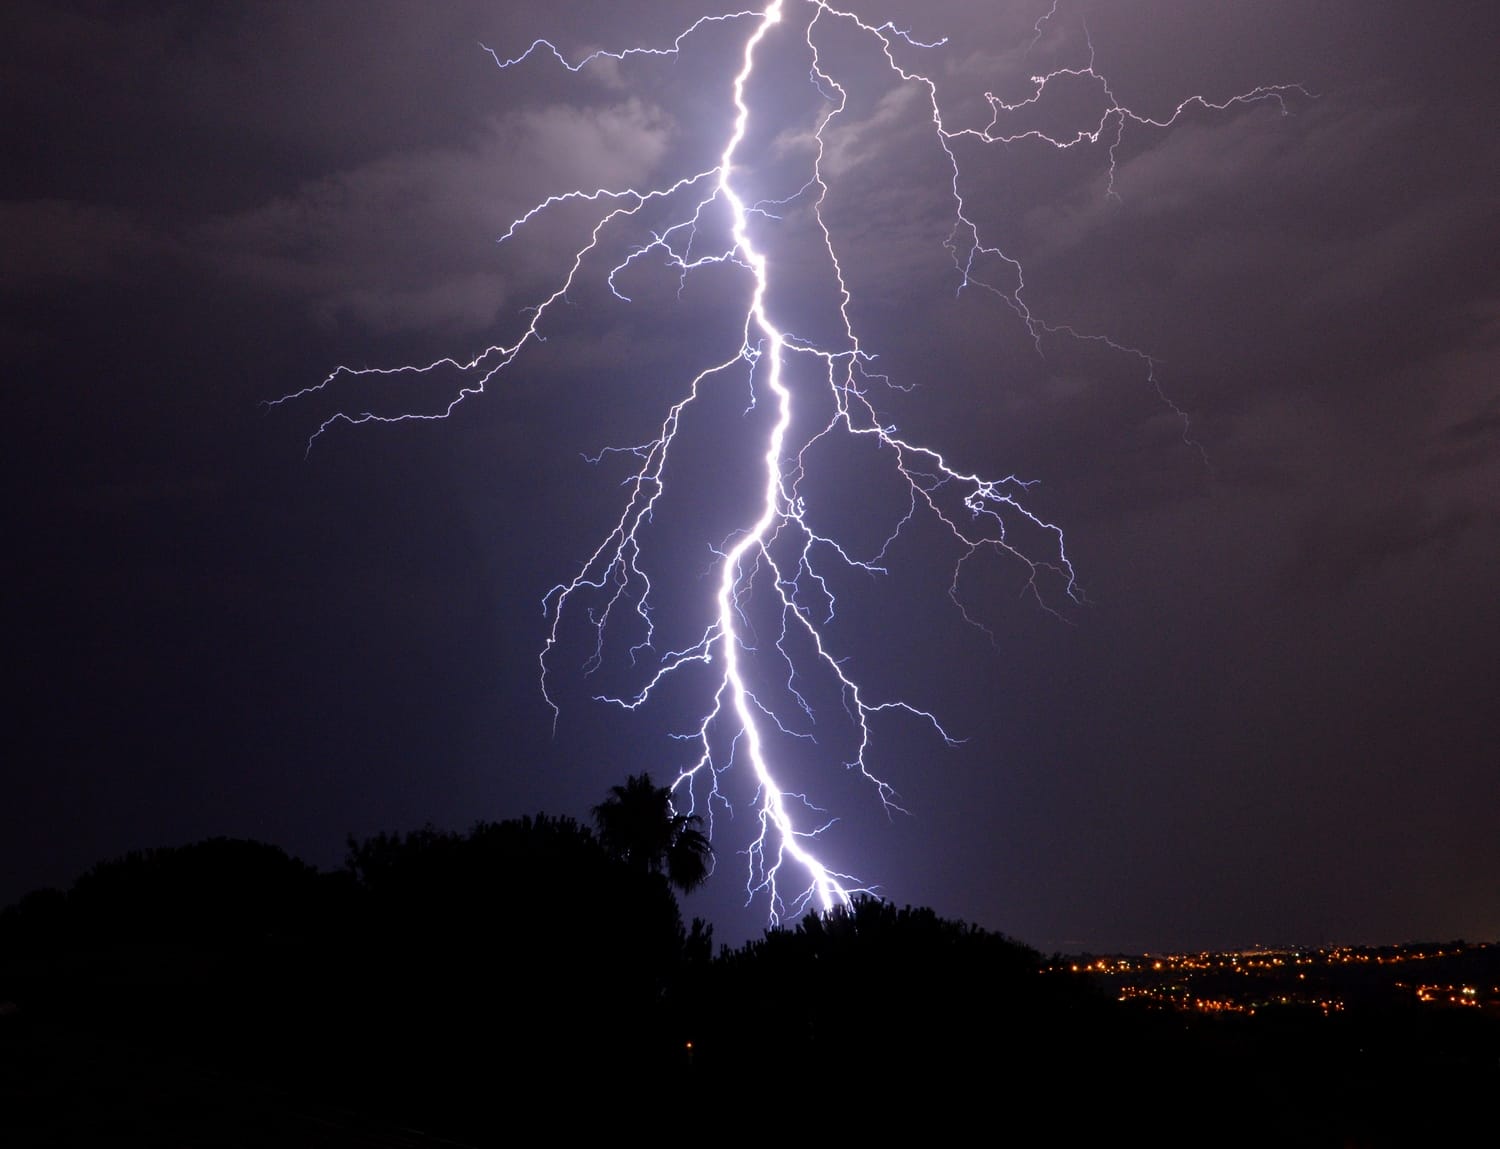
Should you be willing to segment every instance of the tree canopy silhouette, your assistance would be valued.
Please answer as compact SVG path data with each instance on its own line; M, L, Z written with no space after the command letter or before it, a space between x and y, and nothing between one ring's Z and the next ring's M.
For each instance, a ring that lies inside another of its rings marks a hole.
M701 817L675 812L669 787L656 787L648 772L629 777L624 784L611 787L607 799L591 811L603 846L614 857L641 872L664 873L670 883L685 893L701 885L711 871L712 849L707 836L700 831Z

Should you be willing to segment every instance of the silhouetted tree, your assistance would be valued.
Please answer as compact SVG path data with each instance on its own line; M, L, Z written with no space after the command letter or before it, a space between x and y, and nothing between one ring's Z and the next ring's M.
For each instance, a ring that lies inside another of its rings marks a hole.
M704 974L683 980L675 1000L684 1040L692 1042L690 1067L701 1095L714 1105L734 1099L746 1080L773 1064L792 1079L816 1080L831 1093L866 1089L876 1081L899 1082L904 1097L936 1105L995 1089L1047 1098L1054 1067L1099 1033L1094 1017L1112 1005L1076 982L1044 978L1037 952L1007 937L936 913L862 897L721 953Z
M78 879L68 896L68 908L74 927L87 937L112 940L181 941L219 945L237 945L246 940L300 933L320 915L317 871L276 846L260 842L220 837L187 845L138 851L100 863Z
M363 896L362 936L351 953L341 994L348 1007L341 1020L358 1054L358 1080L376 1096L400 1091L415 1114L443 1113L444 1119L483 1126L500 1057L509 1058L505 1076L514 1088L560 1072L591 1080L623 1081L656 1065L661 996L680 964L685 935L675 898L665 879L611 857L592 830L570 818L542 815L480 824L463 834L428 827L405 835L386 834L349 844L348 869ZM495 1042L476 1053L473 1034L495 1035Z
M625 784L611 787L609 797L591 810L602 844L611 855L641 872L664 873L670 883L685 893L699 886L711 871L712 851L708 838L698 828L702 823L700 816L677 813L673 808L670 787L657 787L647 773L629 777Z

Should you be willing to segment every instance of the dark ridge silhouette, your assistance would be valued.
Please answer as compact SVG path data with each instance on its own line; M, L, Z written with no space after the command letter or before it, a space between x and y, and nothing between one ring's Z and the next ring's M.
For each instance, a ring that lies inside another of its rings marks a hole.
M272 846L221 840L135 854L94 867L65 894L40 891L0 914L0 1020L7 1039L42 1030L123 1042L176 1073L205 1064L307 1098L466 1136L486 1128L543 1083L567 1076L629 1088L659 1063L658 1006L690 940L665 875L641 871L611 858L590 830L571 819L539 816L478 825L465 834L427 829L351 842L345 872L321 875ZM4 1119L42 1128L59 1114L35 1107L40 1087L10 1100ZM28 1060L15 1045L3 1044L13 1082L27 1079L13 1062ZM702 926L695 925L696 951L705 949Z
M272 845L222 839L136 853L94 866L67 891L39 890L0 912L0 1145L494 1145L547 1128L566 1137L667 1129L794 1129L797 1139L918 1131L924 1139L974 1136L980 1122L1066 1145L1129 1133L1159 1144L1396 1145L1431 1143L1500 1083L1500 1020L1480 1009L1433 1011L1350 978L1352 1008L1331 1018L1291 1008L1218 1018L1119 1003L1015 939L925 910L866 898L713 954L712 928L700 918L683 927L663 843L682 830L646 775L613 790L601 809L639 797L643 829L630 846L568 818L535 815L454 832L432 828L349 841L345 868L322 875ZM1457 952L1443 976L1500 978L1493 952Z
M1058 1070L1079 1049L1114 1040L1112 1006L1081 979L1044 979L1038 952L1008 937L925 910L863 898L825 915L809 914L793 927L774 930L738 949L726 949L710 966L697 968L680 986L680 1006L692 1045L691 1073L715 1104L730 1104L758 1082L779 1094L783 1104L797 1104L798 1088L826 1097L889 1093L923 1109L926 1128L958 1121L968 1110L965 1089L976 1099L1024 1085L1033 1092L1049 1085L1071 1090ZM845 1111L830 1132L853 1121L879 1129L878 1110L853 1118ZM813 1114L808 1129L821 1127L824 1118Z
M221 947L254 938L301 934L320 916L324 882L314 870L277 847L253 841L217 838L185 846L138 851L98 864L80 877L66 895L54 890L37 891L0 914L0 945L77 943L108 944L176 942Z

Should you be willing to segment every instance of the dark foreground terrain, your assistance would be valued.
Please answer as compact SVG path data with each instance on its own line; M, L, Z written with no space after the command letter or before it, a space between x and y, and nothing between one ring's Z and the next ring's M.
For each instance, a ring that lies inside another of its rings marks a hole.
M66 892L40 891L0 914L0 1145L404 1146L500 1144L516 1137L651 1132L735 1141L896 1131L1070 1145L1130 1133L1164 1144L1423 1145L1488 1124L1500 1086L1500 1018L1482 1008L1438 1009L1399 996L1354 998L1332 1012L1301 1002L1263 1004L1256 1012L1185 1009L1125 996L996 933L870 900L716 955L706 926L684 924L664 871L624 861L577 822L538 816L450 835L430 830L352 844L346 870L322 875L266 845L219 840L100 864Z

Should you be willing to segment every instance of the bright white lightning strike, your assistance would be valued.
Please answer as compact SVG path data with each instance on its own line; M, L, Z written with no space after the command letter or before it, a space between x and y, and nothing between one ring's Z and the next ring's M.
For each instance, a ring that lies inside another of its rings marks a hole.
M942 114L936 82L897 59L941 46L818 0L775 0L758 9L702 17L677 35L670 47L599 51L573 62L548 40L538 40L512 60L490 52L502 70L546 53L575 74L606 58L677 57L694 34L712 24L743 23L748 32L730 85L732 115L717 162L646 188L572 189L549 196L519 217L500 239L509 240L538 217L566 205L592 205L598 216L554 288L529 307L529 323L513 344L490 346L473 358L389 369L338 369L319 384L274 402L302 398L346 376L456 372L463 382L447 402L431 414L336 413L314 431L314 440L334 424L445 418L517 359L589 266L608 251L622 225L649 208L671 212L669 225L618 257L602 278L620 300L620 275L647 255L665 260L686 281L695 270L728 264L743 271L747 294L739 345L695 375L650 442L610 450L639 458L621 517L575 575L543 598L549 629L539 658L543 696L557 714L549 685L565 619L586 608L595 643L585 670L598 667L622 611L640 638L628 651L641 676L634 692L598 698L632 710L645 704L663 681L698 671L709 679L701 713L683 739L695 746L695 759L679 771L673 790L688 813L702 802L712 834L715 809L731 810L719 777L742 759L754 777L754 833L747 849L749 897L765 896L772 922L814 904L828 910L870 887L830 867L817 853L816 840L832 821L808 796L789 789L777 752L787 738L807 738L813 710L798 684L818 677L840 697L854 750L843 766L861 772L887 810L898 810L894 791L866 765L873 717L885 712L917 719L951 742L934 714L900 700L869 701L828 642L834 599L826 572L840 566L878 574L905 527L923 515L948 531L957 554L949 594L968 620L957 586L965 563L983 553L998 553L1022 564L1033 596L1048 610L1047 593L1080 596L1061 530L1025 507L1025 481L972 474L934 449L908 441L878 417L869 388L885 384L856 333L839 245L822 212L829 191L828 132L847 108L847 91L826 59L825 34L838 29L868 38L896 82L918 93L951 178L952 221L947 240L958 291L980 286L1000 297L1024 323L1040 353L1045 337L1096 341L1139 361L1154 387L1154 363L1144 352L1035 316L1025 300L1022 265L982 237L965 209L957 145L1105 146L1113 196L1116 151L1127 127L1167 129L1191 106L1217 110L1260 100L1282 105L1296 85L1265 87L1215 103L1195 96L1156 120L1122 106L1090 57L1087 64L1032 77L1033 95L1013 104L986 93L988 124L951 127ZM685 413L711 385L733 380L771 398L775 418L764 435L756 514L717 549L713 607L695 641L683 650L657 651L643 538L668 484L668 465ZM832 435L872 442L910 492L907 506L875 554L860 558L810 524L805 481L815 447ZM823 104L812 135L805 181L780 200L747 202L738 162L755 114L750 88L765 54L800 53ZM751 227L772 229L793 202L809 210L835 283L841 335L832 345L815 344L777 325L768 306L778 274ZM1092 83L1103 97L1100 117L1066 135L1002 128L1003 120L1039 102L1048 85L1062 78ZM770 600L781 633L765 648L753 634L751 599ZM693 251L713 229L714 211L728 215L724 245L706 256ZM787 381L792 363L807 364L821 396L813 402L804 376ZM985 261L1004 267L1013 287L980 278ZM1042 555L1020 549L1016 531L1049 544ZM828 412L826 421L797 419L798 403ZM1036 22L1037 41L1056 14L1056 4ZM793 20L800 35L787 37L777 27Z

